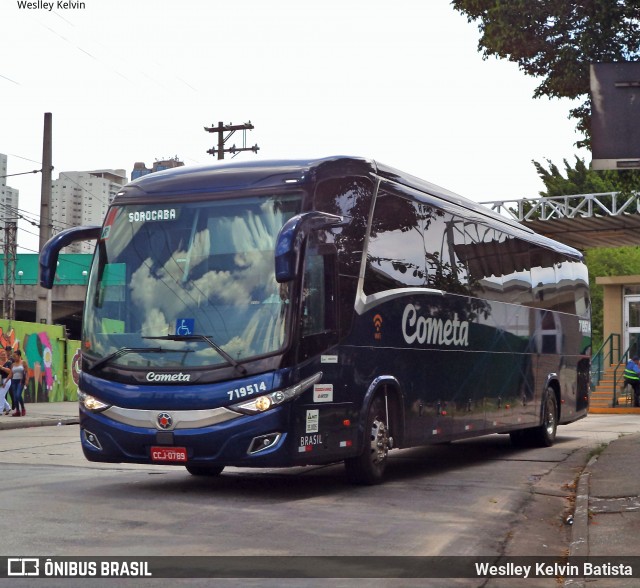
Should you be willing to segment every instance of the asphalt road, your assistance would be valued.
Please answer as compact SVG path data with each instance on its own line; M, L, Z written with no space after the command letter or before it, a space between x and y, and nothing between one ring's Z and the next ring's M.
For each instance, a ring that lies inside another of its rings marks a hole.
M250 563L252 556L495 556L501 555L560 556L566 553L572 528L564 523L572 508L573 485L590 454L622 433L640 432L640 416L594 415L572 425L560 427L556 444L548 449L513 449L507 436L496 435L452 444L392 452L386 484L372 487L349 486L341 465L280 470L252 470L229 468L218 478L193 478L181 467L94 464L84 461L79 445L77 425L0 431L0 493L3 497L0 531L6 555L73 556L242 556ZM215 586L515 586L514 580L334 580L215 580ZM46 586L92 585L129 586L141 580L61 580L59 584L46 579ZM211 580L185 580L145 579L144 587L173 585L213 585ZM557 580L522 581L523 586L557 586ZM33 585L26 580L11 580L11 586Z

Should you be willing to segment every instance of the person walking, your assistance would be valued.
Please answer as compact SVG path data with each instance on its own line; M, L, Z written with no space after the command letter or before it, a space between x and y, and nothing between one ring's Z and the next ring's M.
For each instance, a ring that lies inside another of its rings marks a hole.
M14 352L13 365L11 369L11 375L13 395L15 411L11 416L25 416L26 413L24 401L22 396L25 386L28 385L28 366L26 362L22 357L22 353L19 349Z
M11 387L11 363L8 359L7 353L4 349L0 348L0 394L2 395L3 407L3 414L8 415L13 407L13 397L12 393L10 394L11 398L11 404L6 400L7 393L10 393Z
M629 384L632 386L634 393L634 407L640 407L640 357L634 356L628 362L623 373L624 379L624 385Z

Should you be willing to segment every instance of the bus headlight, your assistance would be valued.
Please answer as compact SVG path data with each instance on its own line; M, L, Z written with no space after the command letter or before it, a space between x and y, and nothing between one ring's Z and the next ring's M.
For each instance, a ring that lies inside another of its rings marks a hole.
M282 390L278 390L269 394L257 397L251 400L235 404L228 407L230 409L245 414L251 415L261 413L293 399L299 396L322 378L322 372L319 372L291 387Z
M111 406L102 402L96 398L90 395L80 391L78 391L78 399L80 404L86 409L92 412L101 412L105 410Z

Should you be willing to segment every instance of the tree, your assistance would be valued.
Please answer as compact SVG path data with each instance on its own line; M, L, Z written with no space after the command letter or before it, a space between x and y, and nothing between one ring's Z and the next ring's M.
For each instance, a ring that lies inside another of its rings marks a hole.
M593 348L594 354L603 341L603 287L595 284L595 278L605 276L636 275L640 274L640 247L633 246L614 248L593 248L585 251L585 259L588 268L591 293L592 315L592 335L594 344Z
M565 178L558 167L549 160L546 160L549 167L548 171L541 163L533 160L533 163L539 176L543 182L546 190L539 192L540 196L547 197L570 195L618 192L624 195L629 195L633 192L640 191L640 172L636 170L617 170L595 171L589 168L583 159L575 155L575 166L571 167L567 159L563 159Z
M635 192L640 192L640 170L617 170L595 171L589 168L583 159L575 155L575 165L573 168L565 158L563 161L566 178L556 164L547 158L548 170L538 161L532 160L533 164L546 189L539 192L540 197L548 197L567 196L589 194L602 194L614 192L618 193L620 198L630 197ZM533 200L526 200L521 204L524 214L529 214L535 205ZM613 197L603 196L598 200L611 211ZM576 197L572 204L576 206L581 202L582 198ZM528 218L539 218L539 211L538 211ZM512 208L512 213L517 214L516 209ZM568 199L571 204L572 199Z
M590 142L590 64L596 62L614 62L635 60L640 56L640 2L636 0L547 0L541 3L529 0L452 0L453 7L466 16L469 22L477 22L480 31L479 50L485 59L494 56L514 62L528 75L541 79L533 97L583 99L582 104L570 111L570 117L577 120L577 129L586 137L577 146L588 146Z

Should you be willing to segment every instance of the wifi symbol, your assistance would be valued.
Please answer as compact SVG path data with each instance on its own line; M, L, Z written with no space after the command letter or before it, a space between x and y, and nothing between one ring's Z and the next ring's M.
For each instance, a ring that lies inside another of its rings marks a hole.
M383 320L380 314L376 314L373 319L374 326L376 327L376 331L378 331L379 332L383 322Z

